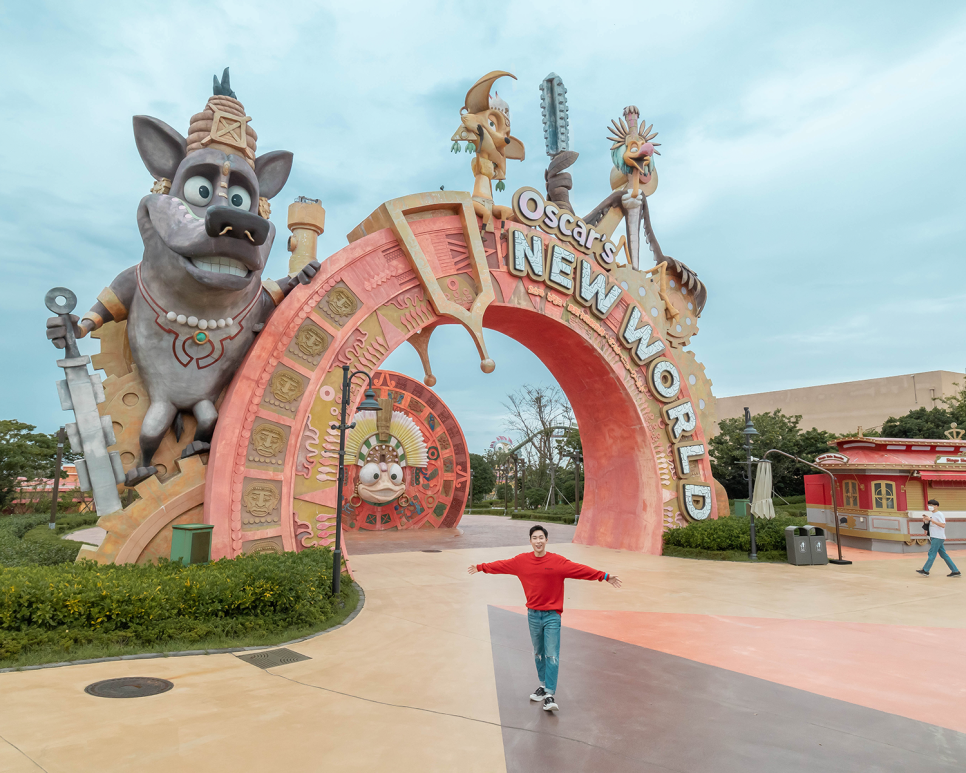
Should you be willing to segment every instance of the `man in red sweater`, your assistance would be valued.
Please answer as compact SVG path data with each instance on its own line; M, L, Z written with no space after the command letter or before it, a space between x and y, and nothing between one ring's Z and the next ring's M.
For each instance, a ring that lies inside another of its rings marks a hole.
M560 555L547 552L548 530L537 524L530 529L530 542L534 552L520 554L511 559L469 566L468 573L509 574L519 578L526 594L529 626L537 672L540 685L529 698L533 701L542 701L544 711L555 711L559 708L554 696L558 678L561 618L564 596L564 580L569 578L588 580L607 581L616 588L622 587L619 577L570 561Z

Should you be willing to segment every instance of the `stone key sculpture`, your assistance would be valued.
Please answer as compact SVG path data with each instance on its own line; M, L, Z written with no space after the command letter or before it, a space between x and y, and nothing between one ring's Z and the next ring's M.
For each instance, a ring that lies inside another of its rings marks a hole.
M107 446L114 445L115 440L111 417L99 415L97 405L105 401L104 390L98 375L88 373L87 366L91 361L89 356L80 356L72 329L66 323L76 304L76 295L67 288L57 287L50 290L45 297L46 307L64 321L65 358L56 363L64 369L66 378L57 383L62 409L74 411L76 422L65 425L72 449L83 454L83 458L76 460L76 469L80 486L83 491L93 493L97 513L104 515L121 510L121 504L116 485L124 482L125 477L118 452L107 452Z
M182 412L192 412L198 424L194 437L182 453L183 458L208 450L218 415L214 403L230 381L263 324L298 281L307 285L320 266L313 260L294 277L262 282L261 276L275 236L268 201L281 191L291 171L292 153L279 150L255 156L257 137L241 104L230 89L227 68L203 111L192 117L187 139L163 121L147 116L133 117L135 141L143 162L156 181L151 193L142 199L136 215L144 246L143 261L119 274L80 321L73 315L48 319L47 334L57 348L65 348L70 333L82 338L108 321L126 320L130 351L151 400L139 432L141 459L125 474L126 485L133 486L158 472L151 459L172 424L180 440Z

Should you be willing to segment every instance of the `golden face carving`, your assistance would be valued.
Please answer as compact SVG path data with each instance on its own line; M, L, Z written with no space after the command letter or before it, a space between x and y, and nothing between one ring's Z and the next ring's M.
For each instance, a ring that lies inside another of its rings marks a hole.
M358 303L349 291L340 287L333 289L328 298L327 304L331 312L337 316L347 316L355 312Z
M268 424L263 424L256 428L252 435L252 445L257 454L263 457L270 458L277 455L281 449L285 441L284 432L278 427Z
M272 393L279 402L287 403L299 397L304 392L304 386L302 380L297 376L289 371L282 370L275 373L271 379L270 386Z
M324 351L328 344L328 336L321 330L312 325L307 325L300 329L296 337L296 342L299 349L302 353L308 356L315 356Z
M246 491L244 495L244 502L249 513L256 517L262 518L268 516L278 503L280 499L280 494L276 488L268 484L252 484Z

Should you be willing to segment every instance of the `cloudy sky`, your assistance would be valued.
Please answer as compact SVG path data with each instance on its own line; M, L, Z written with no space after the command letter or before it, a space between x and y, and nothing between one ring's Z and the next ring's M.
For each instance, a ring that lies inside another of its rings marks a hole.
M0 1L0 232L2 352L5 374L0 383L0 418L19 418L50 432L70 417L60 411L54 388L57 354L44 338L44 292L56 284L74 289L83 312L117 273L141 259L135 207L152 183L132 142L131 115L152 114L186 133L189 117L205 105L213 75L229 64L233 87L253 120L261 152L281 148L295 152L294 174L273 204L281 231L265 274L278 277L286 271L284 208L298 195L321 198L328 214L319 254L330 255L346 244L345 234L384 201L414 191L470 188L469 155L448 153L466 90L480 75L498 68L515 73L496 87L510 105L515 133L527 146L527 161L511 163L502 204L522 184L541 188L545 162L537 86L551 70L562 76L569 92L576 209L588 212L607 192L610 163L604 127L631 103L661 132L660 187L649 203L662 248L700 272L711 296L692 346L721 396L937 369L964 371L963 331L966 266L966 9L961 2L777 2L438 3L323 2L91 3ZM503 431L503 395L525 383L553 383L539 361L513 341L488 333L497 372L485 377L467 333L454 326L436 332L432 349L438 391L462 422L474 452ZM385 366L421 377L416 356L404 345Z

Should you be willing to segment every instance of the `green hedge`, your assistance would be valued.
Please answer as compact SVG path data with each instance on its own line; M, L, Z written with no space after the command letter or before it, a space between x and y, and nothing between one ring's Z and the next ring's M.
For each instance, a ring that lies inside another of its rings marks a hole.
M664 546L697 549L711 551L751 551L750 524L748 517L730 516L714 520L710 519L691 523L686 526L670 530L663 534ZM791 525L800 526L805 524L805 516L795 516L778 513L774 519L755 518L757 551L785 551L784 528Z
M96 524L97 516L92 514L76 515L67 515L57 518L57 530L50 530L47 525L50 515L42 514L7 516L0 517L0 567L47 566L71 562L75 560L83 544L63 539L58 535L74 529Z
M513 520L526 520L539 522L554 523L573 525L575 521L575 517L573 513L562 513L544 512L542 509L537 511L523 511L511 512L511 516Z
M332 553L326 549L310 549L297 553L252 555L187 567L166 560L157 565L103 565L88 561L64 565L0 568L0 663L38 648L68 653L79 645L155 647L169 641L189 642L220 637L247 637L318 625L339 612L356 594L348 577L343 578L342 598L334 601L331 591Z

